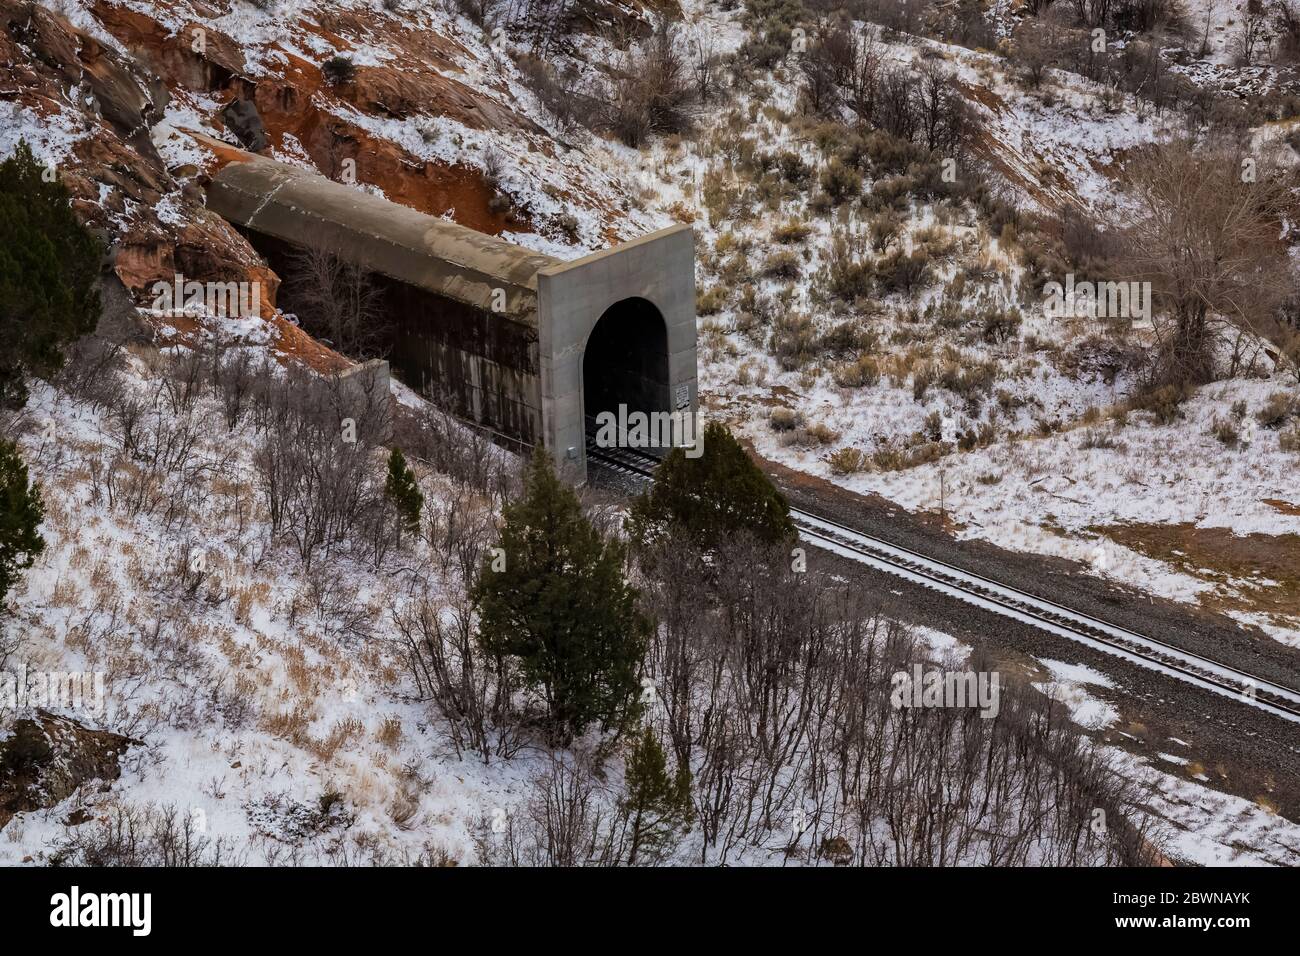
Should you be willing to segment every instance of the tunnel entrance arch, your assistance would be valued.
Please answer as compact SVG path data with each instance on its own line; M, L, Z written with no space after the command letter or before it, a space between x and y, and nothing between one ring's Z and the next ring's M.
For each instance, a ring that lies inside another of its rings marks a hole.
M574 261L544 268L537 271L543 428L546 446L553 451L560 472L570 481L581 482L586 478L587 416L625 404L631 411L696 413L697 403L694 236L689 226L675 226Z
M633 412L671 412L667 326L659 310L648 300L634 297L616 302L604 311L592 330L583 352L583 410L588 433L593 430L595 421L602 411L618 415Z

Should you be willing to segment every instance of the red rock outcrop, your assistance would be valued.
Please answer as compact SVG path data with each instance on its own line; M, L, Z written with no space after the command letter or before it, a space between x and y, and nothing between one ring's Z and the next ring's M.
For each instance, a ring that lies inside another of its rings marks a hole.
M259 281L264 294L263 315L271 315L278 280L236 230L204 208L201 192L180 184L166 168L151 141L150 128L160 119L169 95L167 84L136 59L122 55L69 23L66 18L39 5L0 0L0 61L8 74L1 95L44 117L65 116L84 132L57 172L73 196L74 210L108 243L115 271L129 290L142 299L156 281L171 281L176 272L198 281ZM166 197L176 214L164 221L158 210Z

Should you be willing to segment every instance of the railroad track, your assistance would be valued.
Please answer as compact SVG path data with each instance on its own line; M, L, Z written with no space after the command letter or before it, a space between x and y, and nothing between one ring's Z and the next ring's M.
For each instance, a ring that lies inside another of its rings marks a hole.
M1300 692L1219 661L1183 650L1160 640L1125 629L1057 603L1008 586L975 573L892 544L822 516L791 507L790 515L803 539L820 548L1017 621L1176 678L1300 724ZM649 482L659 461L655 456L630 448L596 448L588 444L587 457L607 469Z

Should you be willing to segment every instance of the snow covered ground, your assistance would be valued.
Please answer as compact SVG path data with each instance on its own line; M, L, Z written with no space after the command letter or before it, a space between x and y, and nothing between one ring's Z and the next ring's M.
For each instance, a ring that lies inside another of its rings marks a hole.
M172 807L194 822L202 836L223 842L231 859L252 863L476 861L474 832L495 813L513 813L544 765L542 754L527 749L508 761L458 757L440 719L415 696L391 614L425 587L432 600L453 600L463 584L455 574L438 575L427 542L419 541L403 564L422 568L421 581L341 555L310 572L282 549L267 551L264 518L254 502L253 438L245 425L228 434L213 399L199 398L192 411L203 435L196 458L220 466L190 484L184 517L139 513L112 502L105 471L120 438L112 419L46 385L35 386L28 408L31 427L21 438L23 454L45 491L47 549L14 595L24 661L30 670L105 672L107 709L93 720L78 711L68 716L144 739L125 759L123 776L108 792L82 791L51 809L19 814L0 835L0 864L42 863L69 831L64 824L79 810L103 818L118 805ZM1129 773L1160 784L1160 814L1175 824L1178 856L1207 861L1295 863L1300 828L1251 803L1215 794L1135 760ZM1089 729L1099 730L1115 719L1114 709L1088 693L1111 682L1086 668L1044 660L1051 680L1041 685ZM921 632L936 659L959 664L968 650L946 634ZM156 394L155 372L137 356L129 386L145 400ZM432 508L455 490L446 477L424 472L421 486ZM211 573L192 594L186 594L180 576L198 552ZM232 345L259 351L247 329L223 329ZM746 863L781 863L783 855L747 852ZM398 400L411 407L421 400L399 387ZM333 800L331 816L320 820L318 809ZM321 602L321 578L335 593Z
M45 490L47 550L16 595L18 630L29 670L104 672L110 689L100 725L146 740L125 759L123 777L110 794L84 793L51 810L20 815L0 836L0 863L15 863L48 850L77 806L106 814L114 803L171 805L202 823L204 835L225 839L249 863L265 862L295 846L301 862L323 861L344 847L361 862L411 859L444 850L457 860L467 860L469 828L511 799L533 768L528 760L493 762L458 759L405 678L388 611L408 596L401 579L345 559L313 572L255 548L265 528L231 521L251 505L251 439L242 429L227 436L219 410L206 398L194 409L206 434L198 455L222 467L189 493L202 504L193 527L144 514L131 517L107 503L101 471L116 447L111 422L44 385L36 388L28 409L40 428L22 438L23 453ZM311 833L299 843L280 831L334 790L356 822ZM178 571L199 550L214 574L190 601L178 597ZM322 575L337 592L322 606L317 595ZM153 387L144 377L134 386L147 395ZM441 485L434 477L425 485L432 497Z
M936 216L936 206L914 203L900 245L910 251L919 235L940 234L934 280L913 296L886 298L872 315L821 304L812 293L837 229L832 219L795 202L744 220L711 221L704 209L694 223L700 241L702 290L729 289L725 305L701 320L701 379L709 413L734 425L765 457L861 491L880 494L912 510L939 511L940 496L966 536L978 536L1011 548L1078 559L1111 576L1165 597L1195 602L1214 586L1110 540L1094 529L1140 521L1230 529L1236 534L1288 535L1300 532L1300 516L1281 513L1270 501L1295 502L1296 454L1280 448L1277 432L1259 428L1236 448L1226 448L1210 433L1213 422L1244 401L1246 426L1275 393L1296 393L1295 375L1262 362L1257 373L1208 386L1184 406L1180 420L1163 425L1142 411L1114 420L1109 413L1130 398L1138 384L1127 371L1099 373L1086 360L1107 348L1106 330L1046 316L1043 300L1024 291L1025 271L1016 254L980 231L970 214ZM944 57L955 76L995 97L996 109L979 106L988 133L1028 171L1046 168L1063 175L1069 195L1105 223L1129 208L1108 170L1130 149L1165 137L1170 119L1139 118L1134 108L1108 114L1098 109L1096 85L1056 71L1052 108L1020 89L994 56L921 40ZM767 347L765 327L751 332L752 321L725 272L722 248L747 250L755 268L778 244L773 231L793 217L811 230L794 248L805 256L794 280L750 275L744 284L780 311L804 313L817 333L848 321L874 338L879 381L847 387L837 382L836 367L852 363L825 357L796 369L783 369ZM981 289L1020 311L1018 334L996 346L961 333L932 335L929 311L953 299L943 286L970 267L994 278L964 285L957 310L978 314ZM650 153L660 173L659 208L702 203L698 192L680 184L701 183L710 171L729 176L730 160L689 143L657 145ZM994 383L973 409L967 397L935 386L914 397L917 366L947 359L964 366L990 361L996 368ZM798 129L764 109L746 131L764 151L795 150L817 169L825 159ZM879 453L925 451L926 438L947 448L908 467L885 466L845 475L830 457L848 448L869 459ZM1300 619L1236 611L1287 644L1300 644ZM772 408L785 408L824 432L808 443L767 424ZM760 105L789 108L790 86L773 77L771 87L736 103L742 114ZM957 453L955 435L991 426L994 441ZM893 43L884 46L895 62L911 62L919 53L911 44ZM1115 341L1140 350L1148 340L1140 325ZM863 234L865 214L849 214L847 230Z
M709 415L730 421L766 457L917 510L938 510L939 490L962 535L1088 563L1095 571L1176 600L1198 601L1220 586L1106 538L1106 528L1138 522L1229 529L1237 534L1300 534L1300 517L1268 502L1296 503L1296 459L1266 429L1235 449L1210 435L1211 424L1242 400L1251 416L1276 391L1296 388L1285 376L1238 378L1201 390L1168 425L1136 412L1123 423L1088 413L1123 403L1134 382L1072 371L1059 359L1086 338L1086 330L1051 321L1027 301L1018 336L997 345L950 336L913 340L915 311L942 304L944 286L969 265L996 276L1006 296L1020 301L1024 275L1013 245L983 233L973 212L913 204L900 244L911 251L928 230L952 250L935 258L936 278L908 301L896 296L869 318L882 368L917 346L936 362L952 347L961 363L995 362L996 384L977 411L940 386L914 397L915 362L862 387L835 384L835 364L784 370L761 337L745 332L740 285L809 319L820 332L856 314L828 311L811 289L837 231L863 232L861 219L835 222L801 202L714 222L703 198L708 176L736 182L733 160L717 147L733 109L744 118L743 133L765 151L794 151L818 171L826 159L796 122L793 72L784 68L729 104L695 110L696 134L633 150L581 131L559 140L551 120L508 57L466 21L423 4L403 13L408 26L456 38L449 75L536 123L541 133L475 129L447 117L395 120L331 103L335 115L422 158L485 168L490 151L504 158L499 186L544 230L510 239L567 258L689 218L697 231L701 293L723 282L721 245L747 245L755 266L779 247L773 230L793 217L808 225L797 279L745 276L716 313L701 317L701 384ZM229 523L251 466L249 442L214 426L203 454L234 457L201 527L178 530L146 516L128 521L106 503L96 470L113 443L110 423L47 387L37 387L30 408L41 427L23 437L23 453L48 489L47 551L16 597L34 668L108 670L121 689L102 725L145 736L111 794L83 794L52 810L21 815L0 836L0 863L15 863L48 847L76 803L104 807L115 800L177 804L236 842L251 863L278 858L301 808L337 789L356 822L315 833L300 849L305 861L331 858L340 848L381 861L441 852L470 863L475 822L515 802L538 765L527 756L488 764L456 757L426 705L413 700L385 609L402 599L400 582L356 564L347 567L351 608L363 610L374 631L364 644L337 641L338 617L295 613L311 590L310 576L248 550L256 529L233 532ZM929 41L886 43L891 62L913 64L926 46L964 83L985 93L978 107L989 134L1023 183L1052 187L1098 216L1124 212L1112 174L1125 153L1166 135L1160 120L1100 110L1092 84L1060 73L1050 76L1054 105L1021 90L998 57ZM1260 806L1171 775L1186 757L1171 745L1167 769L1133 761L1132 772L1157 784L1159 814L1177 825L1176 855L1204 862L1300 863L1300 828ZM381 35L348 37L341 45L315 32L286 38L285 23L310 2L283 0L269 13L239 2L202 20L237 39L252 76L273 79L290 53L317 62L344 51L360 66L392 62ZM907 451L938 417L941 432L996 425L992 443L908 466L841 473L827 460L834 451ZM180 92L153 136L168 164L202 164L204 153L181 130L218 131L212 97ZM228 600L198 604L187 618L167 612L177 565L199 539L222 565ZM1089 730L1103 729L1116 719L1113 706L1090 693L1108 680L1076 666L1044 660L1045 684ZM0 155L11 151L19 131L55 162L79 133L68 121L38 122L11 109L0 117ZM738 16L704 0L682 5L688 30L707 30L722 53L736 49L746 35ZM823 445L796 444L768 424L775 407L792 409L835 436ZM1223 66L1236 0L1215 0L1210 61ZM1283 642L1300 646L1300 621L1235 609ZM81 0L59 0L58 7L115 47ZM179 31L191 20L145 0L127 3ZM591 39L578 68L612 54L608 45ZM307 152L293 140L276 157L308 165ZM338 7L381 15L382 4L349 0ZM423 475L427 496L448 492L443 479ZM564 238L554 224L571 214L578 238ZM460 584L444 580L448 601Z
M1265 804L1209 789L1196 781L1209 779L1194 755L1163 753L1155 760L1144 760L1118 747L1105 748L1112 765L1129 778L1141 782L1148 792L1148 809L1166 824L1160 828L1167 855L1183 862L1205 866L1300 865L1300 825L1280 816ZM1084 666L1044 659L1039 662L1051 673L1051 679L1037 686L1070 709L1074 722L1093 731L1101 731L1115 723L1120 715L1113 705L1090 691L1095 688L1110 689L1114 683L1104 675ZM1189 749L1185 741L1170 739L1171 749ZM1177 775L1180 767L1186 775Z

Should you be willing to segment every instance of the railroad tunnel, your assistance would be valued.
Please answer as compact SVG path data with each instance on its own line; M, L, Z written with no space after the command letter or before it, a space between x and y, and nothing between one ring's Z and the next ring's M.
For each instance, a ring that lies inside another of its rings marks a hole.
M295 250L323 247L373 277L390 331L384 350L394 373L409 386L519 451L543 443L566 479L579 484L586 479L586 418L604 410L696 412L697 392L693 229L678 225L567 262L389 201L357 186L335 182L291 165L221 146L226 163L212 174L207 191L207 207L233 224L282 277Z
M616 303L608 308L597 321L587 341L583 355L583 403L589 429L594 418L606 410L618 415L622 406L627 412L649 413L672 410L670 398L667 327L658 309L649 300L633 297Z

